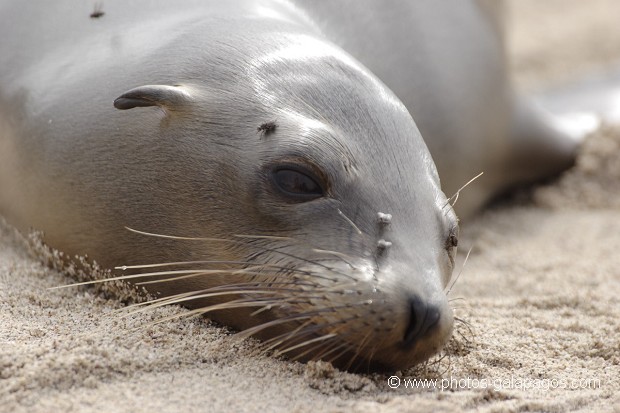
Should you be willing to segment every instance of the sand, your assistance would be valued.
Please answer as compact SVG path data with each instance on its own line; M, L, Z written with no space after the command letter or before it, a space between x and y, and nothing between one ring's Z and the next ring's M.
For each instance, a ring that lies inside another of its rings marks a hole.
M515 77L516 83L521 89L529 91L557 86L594 73L607 71L610 66L618 66L620 62L620 31L617 22L620 18L620 3L616 0L509 0L508 5L507 22L508 30L507 42L512 59L511 69Z
M49 290L76 280L42 264L41 255L4 224L0 225L0 412L77 412L312 411L563 412L620 411L620 254L616 253L620 240L620 127L605 127L586 140L576 166L554 182L516 195L463 226L461 250L472 248L470 258L450 295L460 322L442 360L397 374L401 387L389 388L387 375L357 375L339 371L324 363L298 364L262 355L255 341L238 341L230 332L203 319L182 319L153 324L154 320L186 313L182 308L170 306L128 316L120 301L131 299L116 286L103 290L90 287ZM574 53L556 51L564 44L549 42L546 49L537 42L511 39L520 84L540 85L564 63L546 63L546 50L554 56ZM562 0L564 25L581 37L598 36L579 16L580 9L600 25L601 6L586 6L586 2ZM511 18L511 33L526 33L533 23L532 33L542 37L539 19L529 20L535 1L520 0ZM437 379L437 385L448 388L431 390L405 388L413 378ZM575 52L577 57L601 68L609 58L607 48L600 49L606 56L597 58ZM528 61L541 63L545 68L528 69ZM580 48L570 41L567 49ZM546 4L542 10L555 11ZM597 4L618 2L592 1Z

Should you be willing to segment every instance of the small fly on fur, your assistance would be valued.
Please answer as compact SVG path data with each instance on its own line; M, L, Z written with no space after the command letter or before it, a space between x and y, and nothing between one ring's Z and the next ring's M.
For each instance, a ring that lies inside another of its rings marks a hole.
M277 125L276 121L270 121L262 124L257 128L257 132L261 134L261 137L269 134L275 131L277 127Z
M105 13L102 11L102 7L103 7L102 3L96 3L94 7L94 11L90 14L90 18L92 18L94 19L102 17Z

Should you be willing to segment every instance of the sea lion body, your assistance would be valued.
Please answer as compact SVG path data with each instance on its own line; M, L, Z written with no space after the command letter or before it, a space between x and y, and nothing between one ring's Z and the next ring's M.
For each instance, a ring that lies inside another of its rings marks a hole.
M108 269L121 265L165 264L164 269L176 272L148 278L182 278L146 285L150 291L165 296L195 292L181 301L192 308L209 308L211 317L239 329L257 327L256 336L274 340L287 354L331 360L345 367L374 365L390 369L403 368L428 358L449 339L453 323L445 292L452 270L457 231L456 217L440 186L435 166L410 113L419 110L428 131L450 123L448 130L429 137L428 143L447 167L442 177L452 188L470 178L470 172L497 167L496 155L510 145L492 138L508 130L509 95L504 79L499 41L493 38L493 25L479 29L484 11L474 2L446 2L436 8L415 2L391 17L411 19L429 33L434 52L424 51L425 37L413 36L406 52L396 51L391 64L387 49L366 50L349 25L384 42L401 33L378 20L387 12L378 4L368 3L368 26L350 21L330 3L271 1L211 1L163 2L106 2L97 19L71 2L0 2L0 212L19 228L44 230L46 243L69 254L87 255ZM456 3L467 25L449 28L453 36L485 40L474 62L489 73L465 79L473 70L448 61L453 43L441 43L441 33L424 23L428 19L457 18ZM410 111L386 85L409 85L409 80L387 74L391 65L406 64L411 87L399 95L410 107ZM463 96L444 97L454 83L464 85ZM488 187L468 209L487 199L500 185ZM126 227L180 238L148 236L130 231ZM480 107L496 101L497 118ZM441 154L453 147L468 149L459 156ZM502 181L500 169L489 182ZM450 111L463 109L467 111L451 117ZM462 142L452 134L463 131ZM442 75L449 80L442 90Z

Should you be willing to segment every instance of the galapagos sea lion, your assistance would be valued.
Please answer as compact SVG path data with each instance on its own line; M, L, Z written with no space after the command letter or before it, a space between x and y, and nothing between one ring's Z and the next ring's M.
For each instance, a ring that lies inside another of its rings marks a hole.
M69 254L87 255L105 267L159 265L141 269L150 292L174 299L236 329L250 331L284 353L303 359L322 358L348 368L402 369L424 360L439 350L452 334L453 317L444 292L453 270L458 228L455 212L441 189L435 165L412 116L421 126L450 193L477 171L485 171L491 183L480 188L466 208L474 208L513 178L507 176L512 104L503 63L501 41L492 11L472 1L386 3L376 2L314 2L275 0L144 2L106 1L105 14L91 20L90 9L65 0L49 3L42 1L0 2L0 212L18 228L43 230L47 244Z

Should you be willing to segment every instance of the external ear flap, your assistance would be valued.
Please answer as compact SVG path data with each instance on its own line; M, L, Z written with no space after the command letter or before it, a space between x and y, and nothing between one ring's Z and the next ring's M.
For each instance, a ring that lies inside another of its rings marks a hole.
M123 110L139 107L144 107L157 106L170 108L183 105L191 101L191 96L186 89L181 86L155 85L145 85L129 90L114 100L114 107L118 109Z

